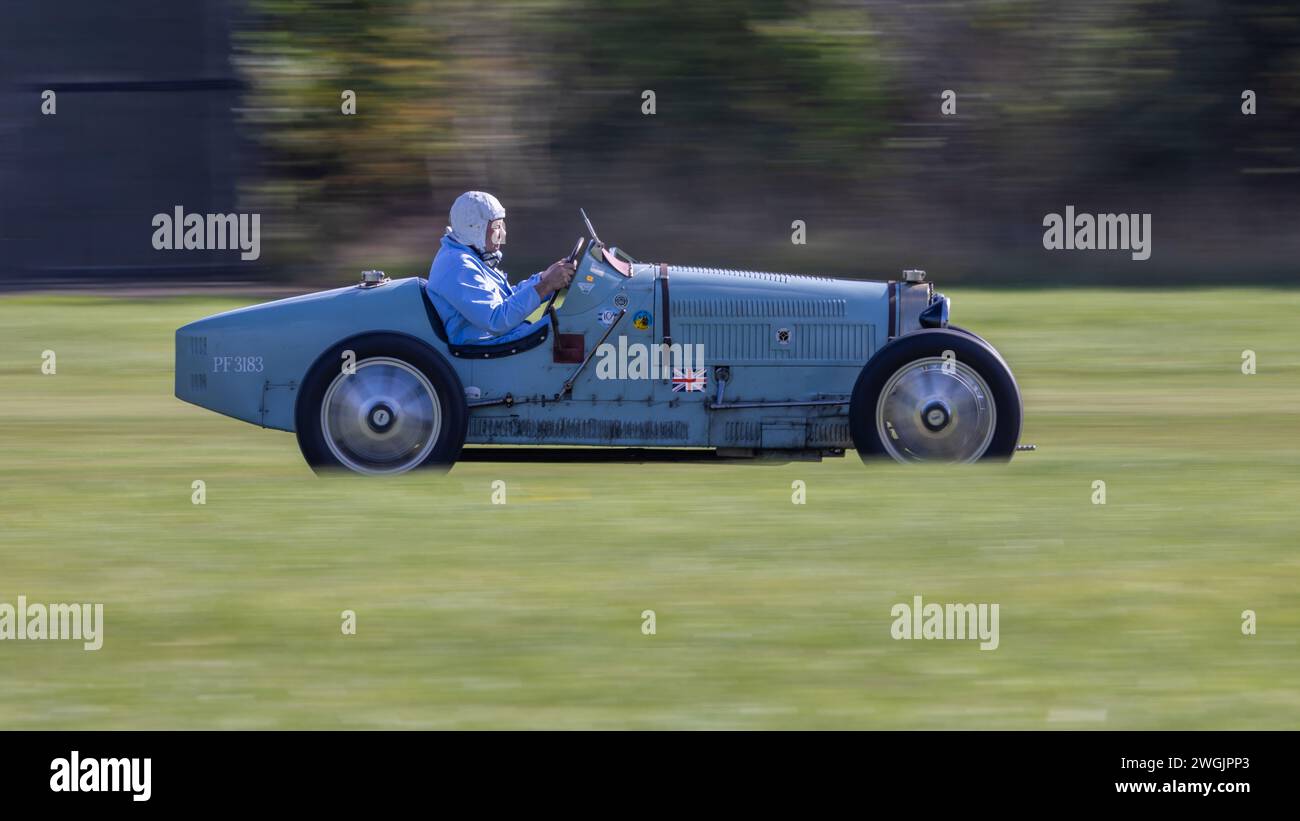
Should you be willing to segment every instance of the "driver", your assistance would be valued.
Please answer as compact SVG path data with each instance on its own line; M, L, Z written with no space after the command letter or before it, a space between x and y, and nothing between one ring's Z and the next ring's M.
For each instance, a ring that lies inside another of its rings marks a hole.
M450 221L431 266L426 290L444 323L449 341L456 345L507 342L523 337L536 329L524 320L552 293L568 286L574 274L575 264L560 260L513 287L498 266L503 256L501 248L506 243L505 209L492 194L472 190L459 196L451 207Z

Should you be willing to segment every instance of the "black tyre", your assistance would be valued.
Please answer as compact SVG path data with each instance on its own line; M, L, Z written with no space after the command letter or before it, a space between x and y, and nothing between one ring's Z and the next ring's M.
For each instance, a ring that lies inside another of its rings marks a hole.
M345 340L324 353L308 371L295 406L297 440L305 460L318 473L341 469L369 475L392 475L419 468L449 468L459 456L466 437L468 414L463 387L456 373L441 355L419 340L400 334L378 333ZM350 374L344 370L349 361L353 364Z
M1022 403L1018 385L1004 360L993 348L971 333L953 329L930 329L907 334L886 345L868 362L857 380L850 405L850 427L854 443L864 461L886 457L901 462L969 462L981 460L1008 460L1014 453L1021 432Z
M981 336L963 327L951 324L947 324L947 329L951 330L970 336L986 346L996 354L1005 364L1005 360L997 349Z

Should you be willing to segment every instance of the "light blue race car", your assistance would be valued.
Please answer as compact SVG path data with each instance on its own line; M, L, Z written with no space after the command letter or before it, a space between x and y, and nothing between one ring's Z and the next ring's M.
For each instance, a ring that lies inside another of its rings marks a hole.
M578 269L562 301L553 297L532 333L506 344L452 346L420 278L391 279L368 270L359 284L226 312L190 323L175 332L175 395L190 403L267 428L295 432L306 462L318 471L341 468L365 474L393 474L469 460L569 460L818 459L856 449L864 459L879 457L903 462L1008 460L1017 449L1023 412L1019 388L1003 357L980 337L948 324L949 303L919 271L905 271L900 281L879 282L645 263L602 243L584 214L588 234L572 250Z

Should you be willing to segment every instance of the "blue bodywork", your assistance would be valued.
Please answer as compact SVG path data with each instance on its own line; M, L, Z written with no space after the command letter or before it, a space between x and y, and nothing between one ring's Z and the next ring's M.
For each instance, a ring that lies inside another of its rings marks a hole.
M851 448L847 401L866 362L894 336L921 329L919 315L937 299L930 283L880 282L630 262L616 250L593 243L582 256L572 286L556 311L561 333L582 335L587 356L604 340L611 346L656 345L702 345L705 390L673 390L672 379L600 379L596 355L584 365L556 361L552 338L510 355L482 358L441 338L422 294L423 280L415 277L335 289L234 310L190 323L176 331L175 394L181 400L267 428L294 431L295 402L306 373L323 353L344 340L374 332L402 333L420 340L449 361L465 389L470 411L467 444L585 445L737 449L755 455L765 452L828 454Z

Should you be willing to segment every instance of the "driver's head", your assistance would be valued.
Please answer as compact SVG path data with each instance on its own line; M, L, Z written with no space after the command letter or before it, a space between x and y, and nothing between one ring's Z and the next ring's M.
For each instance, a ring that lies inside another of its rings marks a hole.
M492 254L505 244L505 209L494 196L486 192L470 191L459 196L450 209L450 225L446 230L456 241L473 248L483 254Z

